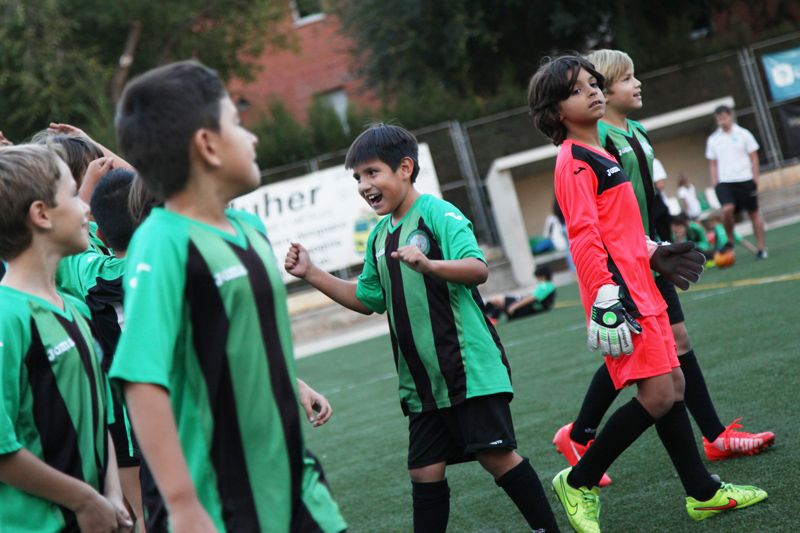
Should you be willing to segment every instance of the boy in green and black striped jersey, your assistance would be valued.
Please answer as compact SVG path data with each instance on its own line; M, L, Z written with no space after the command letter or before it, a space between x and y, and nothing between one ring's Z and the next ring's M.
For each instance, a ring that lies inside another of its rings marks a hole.
M368 240L364 267L357 283L341 280L313 265L303 246L293 242L284 264L289 273L302 278L344 306L364 314L387 312L399 381L401 408L409 418L408 469L411 476L415 531L445 531L449 514L449 489L445 475L445 465L477 459L514 501L532 528L537 531L558 531L540 482L531 464L515 452L516 444L509 406L512 395L509 366L502 346L493 327L484 316L476 286L485 281L489 271L474 236L470 221L452 204L429 195L421 195L413 186L419 172L417 140L407 131L397 126L378 124L363 132L348 150L345 166L353 169L359 193L379 215L386 215L373 229Z
M125 278L125 324L109 375L124 385L126 401L141 450L165 501L171 529L176 532L245 531L316 531L330 533L344 530L346 526L324 480L320 466L305 448L298 402L314 396L302 382L296 380L285 289L264 227L256 217L225 209L232 199L257 187L260 179L255 159L255 137L241 125L237 111L215 71L191 60L147 71L126 86L117 113L117 143L150 192L165 201L164 208L155 208L134 234L128 251ZM321 422L330 415L328 405L322 405ZM310 401L327 404L322 397Z
M113 419L107 406L108 389L87 321L88 311L82 303L58 291L53 278L61 257L84 250L88 244L86 207L76 194L76 185L66 164L45 146L24 145L0 149L0 195L4 200L4 208L0 213L0 256L8 259L8 270L0 285L0 463L0 524L4 531L110 531L132 525L121 495L113 446L106 428Z

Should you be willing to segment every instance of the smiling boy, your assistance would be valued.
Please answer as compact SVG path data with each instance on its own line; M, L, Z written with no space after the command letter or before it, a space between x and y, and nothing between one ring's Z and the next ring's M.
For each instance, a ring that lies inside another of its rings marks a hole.
M88 245L88 207L78 198L77 187L68 167L50 147L29 145L0 148L0 197L4 198L0 216L0 256L8 260L8 270L0 286L0 503L0 527L5 531L114 531L132 526L122 498L113 446L108 430L109 415L108 388L88 322L89 312L82 303L56 289L55 274L61 258L83 251Z
M509 405L512 395L509 366L498 336L482 312L476 286L486 280L489 271L475 239L470 221L452 204L429 195L421 195L413 185L419 172L417 141L411 133L395 125L377 124L364 131L351 145L344 166L353 169L359 195L382 217L369 236L363 271L356 283L342 280L314 266L302 245L293 242L284 261L288 272L303 279L345 307L364 314L387 312L396 367L398 371L401 407L409 419L408 467L412 485L414 531L444 532L448 524L450 491L445 476L446 465L477 459L515 503L534 532L550 532L558 530L540 482L530 462L515 452L516 442Z

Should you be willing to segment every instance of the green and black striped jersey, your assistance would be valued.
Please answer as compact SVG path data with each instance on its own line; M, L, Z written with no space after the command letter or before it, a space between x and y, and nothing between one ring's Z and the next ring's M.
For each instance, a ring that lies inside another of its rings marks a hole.
M653 178L653 167L654 153L645 128L639 122L627 119L628 130L623 130L607 123L602 120L598 121L598 128L600 143L608 152L612 154L621 165L625 173L630 178L639 207L642 221L646 234L653 240L660 240L656 234L650 209L655 196L655 188Z
M484 259L474 235L470 221L452 204L429 195L421 195L403 218L396 225L392 225L390 216L384 217L372 231L368 240L363 271L358 280L356 295L361 302L373 311L380 313L387 311L395 362L399 377L400 400L404 413L435 410L459 404L468 398L512 391L509 366L499 338L481 310L482 300L476 288L444 281L433 276L420 274L390 255L404 245L416 245L431 260Z
M63 258L60 262L56 274L56 283L59 290L83 301L90 290L103 280L110 281L121 278L125 269L125 258L116 258L97 236L97 226L94 222L90 222L89 237L89 246L84 252Z
M116 380L160 385L168 390L183 452L200 501L220 531L289 531L301 526L303 531L341 531L346 527L336 505L307 456L302 435L286 294L273 252L259 220L251 215L228 210L227 217L236 231L235 236L170 211L156 207L134 235L127 256L128 266L125 276L125 325L109 375Z
M63 310L37 297L4 286L0 286L0 420L0 454L13 453L23 448L58 470L87 483L102 493L108 457L108 425L111 414L107 407L109 389L102 371L89 326L84 318L88 313L82 303L65 295ZM0 531L77 531L76 516L70 511L0 482Z

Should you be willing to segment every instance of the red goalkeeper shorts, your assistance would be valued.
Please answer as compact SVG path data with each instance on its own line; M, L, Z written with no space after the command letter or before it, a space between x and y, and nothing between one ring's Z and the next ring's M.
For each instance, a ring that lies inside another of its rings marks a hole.
M634 349L631 355L622 355L616 358L605 356L605 362L614 385L616 389L621 389L634 383L639 380L668 373L673 369L680 366L674 338L667 313L663 311L660 315L637 318L642 327L642 334L632 334Z

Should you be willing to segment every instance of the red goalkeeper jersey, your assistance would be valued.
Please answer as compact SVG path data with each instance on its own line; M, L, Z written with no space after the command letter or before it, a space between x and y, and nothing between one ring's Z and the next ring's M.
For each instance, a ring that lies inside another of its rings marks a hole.
M583 306L588 317L600 286L614 283L622 288L624 306L634 316L653 316L665 311L666 305L657 288L651 273L643 226L636 197L630 180L617 161L605 152L568 139L562 144L557 158L555 174L555 191L557 200L566 220L571 253L576 267Z

